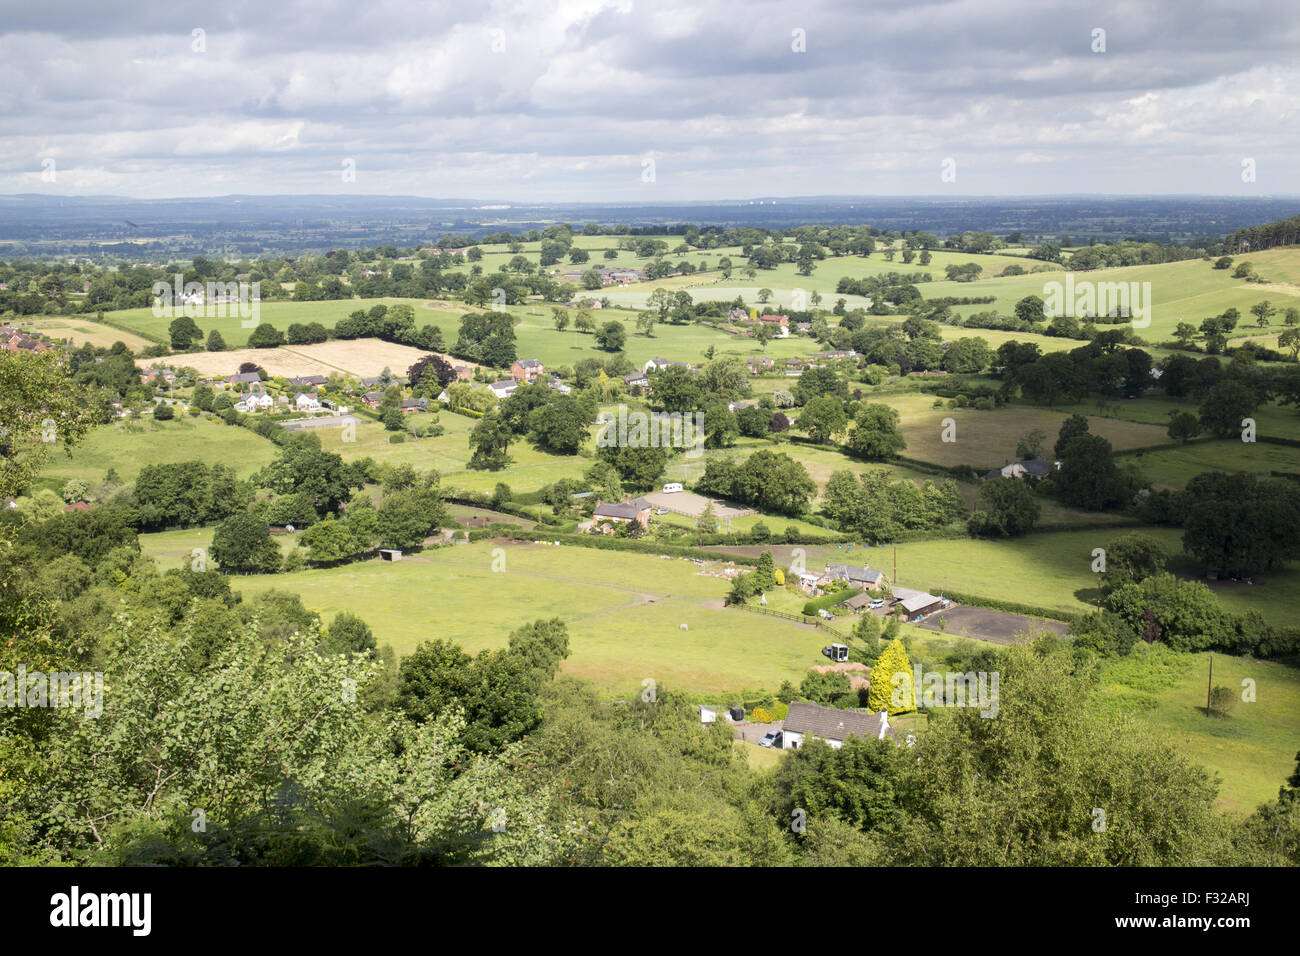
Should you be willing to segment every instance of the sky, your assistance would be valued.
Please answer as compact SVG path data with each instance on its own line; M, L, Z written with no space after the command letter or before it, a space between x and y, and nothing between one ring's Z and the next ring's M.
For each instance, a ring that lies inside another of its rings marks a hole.
M807 195L1295 194L1300 178L1300 5L1296 0L1058 2L1054 0L785 0L537 0L517 2L232 0L106 3L101 0L0 0L0 194L118 195L146 198L248 194L381 194L535 202L715 200Z

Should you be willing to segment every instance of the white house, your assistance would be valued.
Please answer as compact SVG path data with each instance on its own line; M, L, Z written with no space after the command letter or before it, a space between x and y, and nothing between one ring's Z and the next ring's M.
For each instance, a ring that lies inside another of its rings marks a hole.
M305 393L300 393L295 396L294 402L296 409L301 412L312 411L320 411L322 406L319 400L316 396Z
M268 393L262 392L246 394L240 401L235 404L235 410L243 413L261 411L271 408L275 402Z
M792 702L783 722L781 744L783 749L796 749L809 737L821 738L833 749L840 749L847 738L851 736L883 738L887 734L892 734L888 721L887 713L871 714L853 710L846 710L802 702Z
M499 400L505 399L515 391L517 387L517 383L513 380L503 380L490 384L488 387L493 393L495 397Z

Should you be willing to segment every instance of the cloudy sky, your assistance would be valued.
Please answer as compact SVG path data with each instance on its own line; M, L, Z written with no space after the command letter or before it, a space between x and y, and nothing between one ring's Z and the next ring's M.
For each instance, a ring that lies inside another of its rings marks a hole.
M108 4L100 0L0 0L0 193L112 194L145 197L273 193L360 193L539 201L652 201L839 194L890 195L1101 193L1296 194L1300 184L1300 2L1285 0L1094 2L1043 0L786 0L546 0L449 3L444 0L147 2ZM1242 181L1245 160L1253 160L1254 182Z

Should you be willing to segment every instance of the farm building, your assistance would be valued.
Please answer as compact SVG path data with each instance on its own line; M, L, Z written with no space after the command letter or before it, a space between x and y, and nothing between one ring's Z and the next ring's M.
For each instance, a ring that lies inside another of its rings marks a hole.
M924 592L899 587L894 589L895 607L900 607L908 620L914 620L949 606L950 602L946 599Z
M868 607L873 598L867 593L858 593L841 602L838 606L845 607L854 612L859 612Z
M783 749L796 749L809 737L815 737L823 740L834 749L839 749L850 736L879 739L893 734L886 713L872 714L854 710L845 710L797 701L791 703L783 723L781 745Z
M513 380L502 380L492 383L488 387L497 399L502 400L508 397L514 392L517 387L517 383Z

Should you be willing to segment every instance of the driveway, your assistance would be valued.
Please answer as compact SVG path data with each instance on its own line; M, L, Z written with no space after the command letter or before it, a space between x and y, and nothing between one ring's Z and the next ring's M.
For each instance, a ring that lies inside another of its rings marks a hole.
M781 731L784 722L779 720L767 723L757 723L745 722L735 725L735 739L757 744L769 731Z

